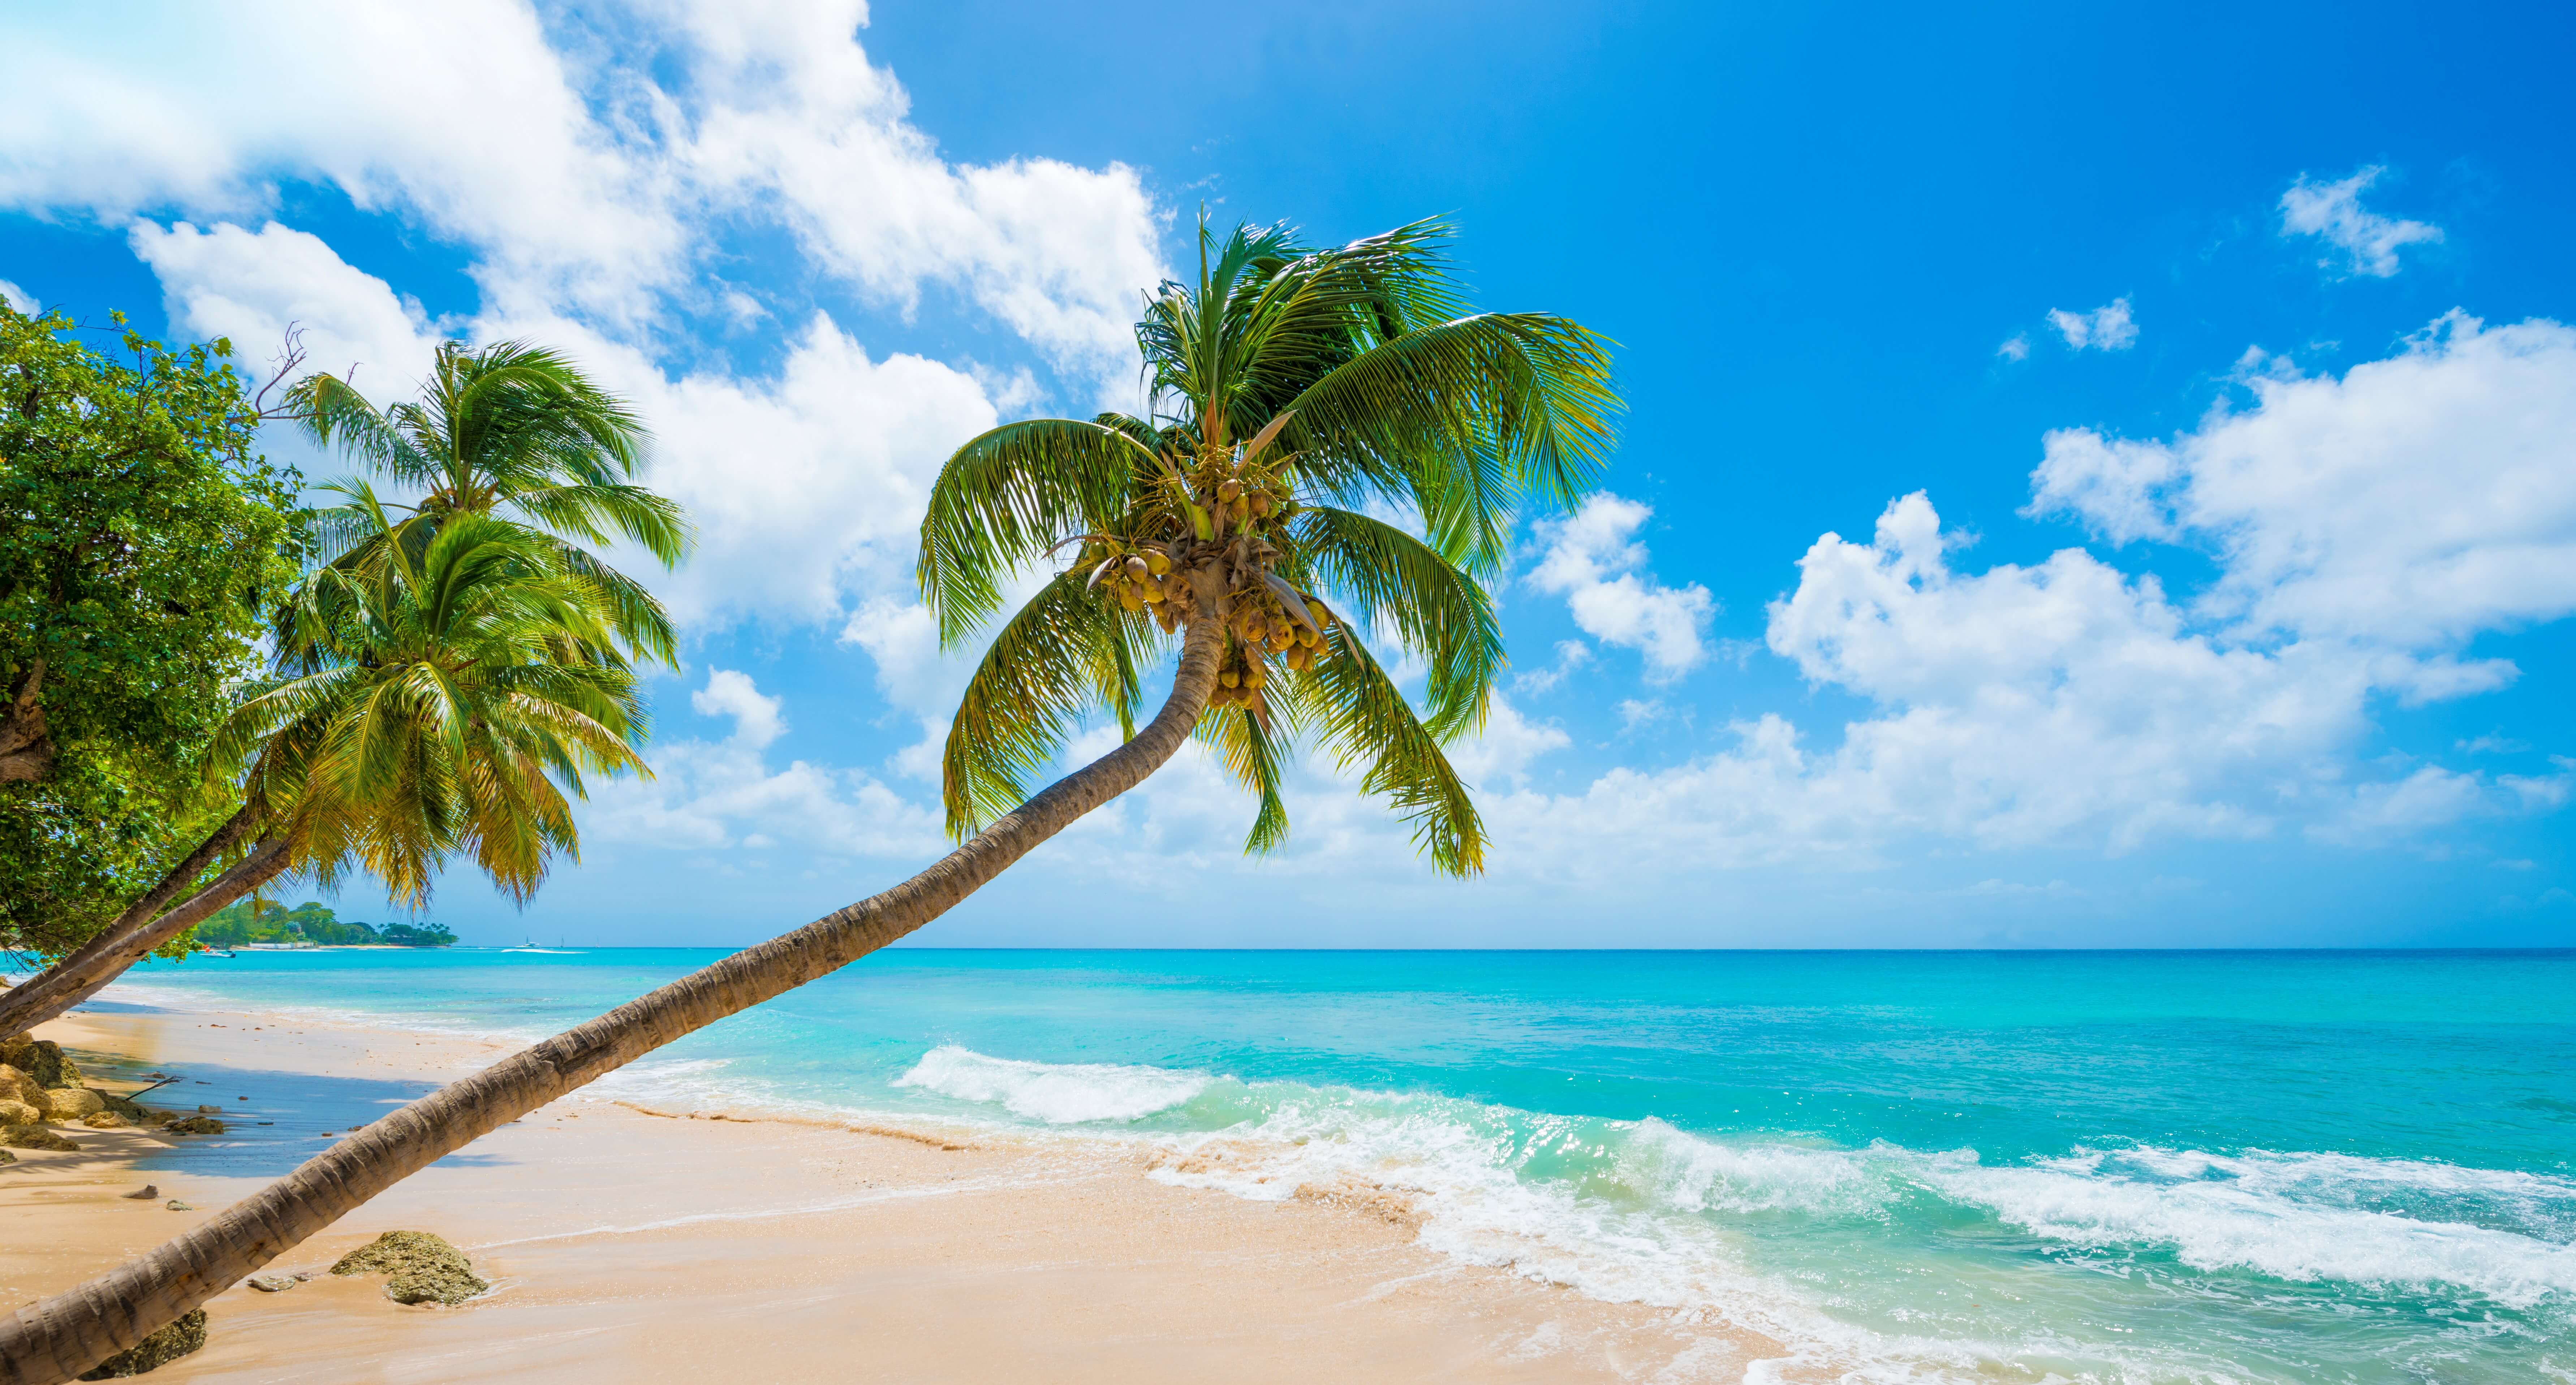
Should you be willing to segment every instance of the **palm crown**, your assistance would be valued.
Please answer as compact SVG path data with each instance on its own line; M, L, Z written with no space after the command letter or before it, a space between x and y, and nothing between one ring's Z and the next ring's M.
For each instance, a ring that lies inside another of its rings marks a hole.
M1012 574L1075 553L1002 627L970 681L946 745L943 791L949 830L960 838L1016 805L1079 723L1105 707L1132 736L1140 680L1183 627L1214 626L1224 638L1217 685L1197 727L1259 803L1247 849L1270 850L1288 831L1279 785L1284 756L1309 737L1395 806L1439 868L1462 874L1481 869L1484 837L1473 803L1440 747L1482 723L1504 651L1485 581L1500 571L1518 503L1576 504L1603 463L1617 406L1604 343L1573 322L1543 314L1469 313L1439 254L1448 228L1424 221L1333 249L1306 249L1288 227L1239 228L1219 245L1202 223L1198 280L1149 295L1138 335L1152 392L1149 416L1022 420L970 440L943 468L923 524L919 582L947 646L962 642L999 609ZM1426 666L1426 706L1419 716L1360 635L1393 640ZM1420 535L1378 516L1387 512L1418 519Z
M503 891L523 901L535 892L555 854L578 855L568 795L580 795L586 773L648 772L636 750L647 727L635 674L619 649L596 587L564 574L543 537L486 516L458 513L414 553L395 541L375 545L386 560L362 570L322 567L297 589L278 619L279 676L250 688L219 737L215 774L240 774L249 798L294 846L296 862L326 884L353 864L379 877L396 898L418 903L449 853L467 851ZM374 516L380 540L397 526L371 494L354 486L351 510Z
M423 493L408 520L387 528L348 508L322 512L320 537L346 566L377 563L376 544L407 543L416 555L448 515L508 512L556 539L555 559L568 577L595 587L620 639L645 656L676 666L676 635L662 606L639 585L581 546L626 538L669 567L684 557L693 539L679 504L628 480L644 456L646 429L627 403L592 384L564 355L521 342L504 341L476 351L452 340L439 345L420 399L378 410L344 380L319 372L299 383L292 401L309 434L325 446L337 444L375 470Z

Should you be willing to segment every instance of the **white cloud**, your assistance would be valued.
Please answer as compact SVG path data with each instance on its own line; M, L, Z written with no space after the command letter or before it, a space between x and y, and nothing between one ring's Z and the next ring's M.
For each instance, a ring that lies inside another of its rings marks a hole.
M828 270L884 301L909 306L925 283L947 284L1058 362L1101 384L1123 376L1137 295L1161 277L1161 218L1132 168L1084 169L1046 159L953 167L908 120L904 91L854 40L867 15L863 0L785 0L767 5L674 0L611 16L555 15L551 27L523 0L469 0L430 9L276 0L218 13L182 3L115 12L70 9L19 16L0 58L0 205L48 216L72 210L112 220L166 208L201 219L237 220L275 208L281 180L334 184L362 209L418 218L438 238L472 249L488 313L518 316L565 310L638 337L671 302L743 317L740 291L691 272L714 238L744 221L792 228Z
M2576 614L2576 332L2545 320L2492 329L2454 313L2391 356L2332 378L2279 370L2249 380L2255 401L2166 441L2128 441L2077 429L2049 436L2028 513L2074 513L2117 542L2148 538L2207 545L2220 573L2200 599L2177 604L2153 575L2130 575L2079 549L1975 572L1954 564L1961 545L1920 492L1889 504L1868 544L1825 534L1800 561L1796 590L1770 607L1766 644L1814 683L1866 698L1875 708L1821 748L1776 714L1735 723L1723 749L1667 770L1613 769L1579 794L1513 793L1490 807L1505 869L1533 879L1610 879L1641 856L1735 866L1804 859L1872 863L1907 841L2128 850L2162 839L2263 837L2287 830L2352 847L2404 840L2459 821L2557 809L2576 796L2576 759L2544 775L2487 774L2418 763L2393 776L2360 760L2378 698L2421 701L2492 691L2516 675L2509 661L2462 657L2471 638ZM2504 748L2482 738L2463 753Z
M1452 744L1445 752L1453 767L1473 786L1490 792L1525 780L1531 761L1572 744L1567 732L1552 724L1531 721L1498 692L1493 697L1486 722L1480 732Z
M228 336L251 361L279 340L290 322L302 324L313 367L338 371L359 362L358 383L380 401L411 395L443 328L480 340L522 336L562 346L608 387L633 399L655 431L648 483L683 503L700 529L701 549L677 574L635 568L693 625L735 618L827 623L888 593L909 593L913 547L931 479L957 442L993 426L999 415L971 373L911 354L875 358L819 311L803 322L774 377L744 380L716 364L672 376L640 351L568 318L488 316L468 323L433 324L382 280L347 265L322 239L272 222L256 233L222 223L204 231L184 221L166 229L140 222L131 233L136 251L161 277L172 320L187 331Z
M38 311L39 305L35 299L10 281L0 279L0 300L19 313L31 315Z
M159 207L235 217L272 208L279 178L336 184L362 209L416 214L439 236L478 247L491 284L526 285L599 307L626 304L635 287L668 281L684 244L663 171L588 109L573 71L551 47L534 10L514 0L463 0L435 7L340 5L311 0L217 10L181 3L110 12L77 8L22 12L0 54L0 149L0 204L36 211L79 210L111 220Z
M2134 345L2138 335L2129 299L2122 297L2087 314L2052 308L2047 319L2071 349L2125 350ZM2022 354L2027 352L2026 342Z
M1996 355L2006 360L2017 362L2026 360L2030 353L2031 347L2027 333L2017 333L2000 344L1996 351Z
M759 693L751 676L733 670L711 669L707 685L691 694L691 706L702 715L734 717L736 725L731 741L757 752L774 742L785 730L781 699Z
M2360 205L2360 195L2386 171L2375 164L2337 182L2315 182L2303 175L2281 196L2283 236L2317 235L2342 252L2340 264L2334 257L2318 261L2322 268L2340 268L2346 275L2394 276L2400 268L2398 250L2404 245L2442 241L2441 228L2418 221L2395 219L2367 211Z
M723 741L659 740L650 753L655 779L611 781L594 787L583 823L585 835L606 843L629 842L664 850L759 851L783 844L830 857L917 858L937 853L945 845L936 816L863 773L796 761L772 771L764 754L785 728L781 699L760 693L749 675L712 669L707 685L691 694L692 705L703 714L734 717L735 731Z
M1545 551L1527 579L1536 590L1564 596L1578 627L1606 643L1640 650L1647 660L1649 677L1661 682L1677 678L1702 662L1706 654L1702 636L1717 607L1709 592L1697 583L1678 588L1665 586L1647 570L1651 559L1645 546L1633 537L1653 512L1645 505L1602 491L1573 516L1539 523L1536 534Z
M2391 358L2355 366L2342 377L2283 374L2253 379L2254 407L2217 413L2199 428L2166 441L2132 443L2077 429L2049 435L2030 513L2074 513L2112 539L2185 538L2215 547L2224 572L2205 605L2242 628L2410 651L2448 650L2481 630L2514 628L2576 612L2576 331L2542 319L2492 329L2456 312L2438 321ZM2500 679L2506 669L2470 664L2473 679Z
M1552 690L1573 672L1591 660L1591 647L1579 640L1564 640L1556 643L1553 650L1558 657L1552 666L1520 673L1511 682L1515 689L1533 694L1543 694Z
M166 310L175 331L204 338L231 337L237 359L254 368L279 346L290 323L301 326L309 367L345 374L378 404L411 397L429 369L438 334L416 301L400 298L385 281L348 265L321 238L268 221L257 233L226 223L203 230L184 220L165 228L144 220L132 226L128 239L136 255L153 269L163 288Z

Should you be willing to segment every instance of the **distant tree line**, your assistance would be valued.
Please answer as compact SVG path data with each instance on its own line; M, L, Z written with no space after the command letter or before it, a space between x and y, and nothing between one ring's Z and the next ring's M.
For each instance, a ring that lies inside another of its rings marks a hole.
M363 922L337 920L333 909L314 901L289 909L276 903L243 900L217 912L195 927L195 941L208 947L227 948L255 944L315 945L355 945L384 944L419 947L451 946L457 940L452 932L440 925L390 923L380 927Z

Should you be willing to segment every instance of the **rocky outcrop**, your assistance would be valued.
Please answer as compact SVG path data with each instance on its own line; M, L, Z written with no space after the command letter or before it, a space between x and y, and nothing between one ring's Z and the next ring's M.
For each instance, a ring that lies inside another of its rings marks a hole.
M30 1039L22 1035L0 1043L0 1064L13 1068L35 1081L38 1086L48 1089L84 1086L78 1067L62 1051L60 1045L52 1041Z
M61 1152L73 1152L79 1150L79 1145L40 1125L25 1124L0 1126L0 1146L19 1149Z
M397 1302L411 1304L434 1302L454 1306L488 1290L490 1284L473 1273L468 1258L450 1243L431 1233L389 1230L372 1243L346 1255L330 1268L333 1275L380 1273L389 1275L384 1295Z
M210 1116L199 1115L168 1121L161 1126L165 1132L176 1135L208 1135L225 1133L226 1128L223 1122Z
M192 1311L146 1337L133 1348L107 1360L78 1378L83 1381L130 1377L143 1374L200 1349L206 1344L207 1312L201 1308Z
M0 1100L14 1100L41 1110L45 1104L45 1087L24 1071L12 1065L0 1063Z
M43 1108L18 1099L0 1098L0 1126L33 1125L45 1119L46 1112Z
M46 1114L49 1119L61 1121L80 1121L106 1110L106 1104L99 1094L82 1087L48 1089L45 1093L47 1101Z
M122 1094L99 1088L93 1087L88 1089L100 1097L106 1110L124 1118L128 1123L141 1124L148 1121L149 1113L139 1104Z
M83 1118L81 1123L88 1128L97 1129L115 1129L128 1127L131 1123L122 1116L111 1110L102 1109Z

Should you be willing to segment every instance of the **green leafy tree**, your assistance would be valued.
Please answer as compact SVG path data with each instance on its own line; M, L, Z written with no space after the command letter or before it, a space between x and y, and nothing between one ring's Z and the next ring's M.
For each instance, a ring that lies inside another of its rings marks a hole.
M337 447L422 496L409 506L386 502L363 483L333 483L347 501L311 517L325 567L306 591L328 590L334 581L373 582L396 570L414 570L447 527L468 520L477 526L479 551L496 552L497 525L508 527L520 565L542 561L546 584L600 619L622 649L668 663L676 658L675 637L664 609L640 585L573 541L632 540L665 564L679 561L691 541L685 517L674 503L628 480L643 455L647 430L623 401L598 388L560 354L513 341L474 351L452 341L440 346L420 399L379 411L344 381L325 373L308 376L288 391L286 408L321 444ZM13 1033L58 1010L57 995L90 993L139 955L134 943L148 934L183 949L185 924L174 916L206 904L179 898L209 870L247 850L227 873L206 884L218 904L293 864L290 835L322 817L295 817L274 795L268 803L246 802L202 839L193 853L33 983L29 993L0 996L0 1034ZM327 850L309 859L324 865L342 858Z
M635 749L647 731L635 674L610 630L615 616L596 584L565 573L551 544L522 527L479 515L452 515L415 556L399 545L386 545L387 562L358 571L326 565L297 587L278 624L279 672L255 683L212 740L209 774L242 787L246 815L261 826L255 847L188 900L107 946L79 951L25 986L0 994L0 1033L18 1033L86 999L137 961L220 909L291 870L327 888L362 870L404 902L422 902L449 857L468 856L506 893L524 901L540 886L556 856L578 856L570 803L590 775L647 771Z
M267 391L250 395L223 340L174 352L115 323L114 349L92 346L64 313L24 314L0 303L0 948L59 956L95 934L233 810L195 774L205 743L230 706L230 684L257 670L262 607L293 581L297 477L268 465L253 449Z
M1497 571L1517 503L1574 504L1604 461L1615 404L1605 349L1588 332L1558 317L1467 312L1442 270L1440 228L1426 223L1333 249L1306 249L1284 230L1242 230L1217 245L1202 230L1200 275L1152 296L1139 336L1159 399L1153 419L1044 420L1008 426L965 444L941 472L923 527L920 582L950 644L970 638L1015 571L1079 545L1080 557L1004 626L970 688L949 745L947 804L964 844L913 879L667 985L392 1114L141 1260L0 1322L0 1354L25 1382L65 1380L195 1306L409 1174L494 1128L687 1034L839 968L922 927L1078 818L1144 780L1196 733L1211 738L1261 801L1251 844L1258 850L1285 830L1276 792L1278 747L1302 730L1364 772L1363 788L1391 797L1436 865L1463 874L1481 860L1482 831L1438 744L1477 723L1500 656L1479 575ZM1085 709L1104 708L1129 725L1153 656L1179 654L1162 707L1118 747L1013 807L1001 802L1042 770ZM1415 713L1359 638L1361 620L1420 653L1432 671L1425 716ZM1369 504L1405 506L1427 539L1364 518ZM1351 618L1318 600L1327 587Z

